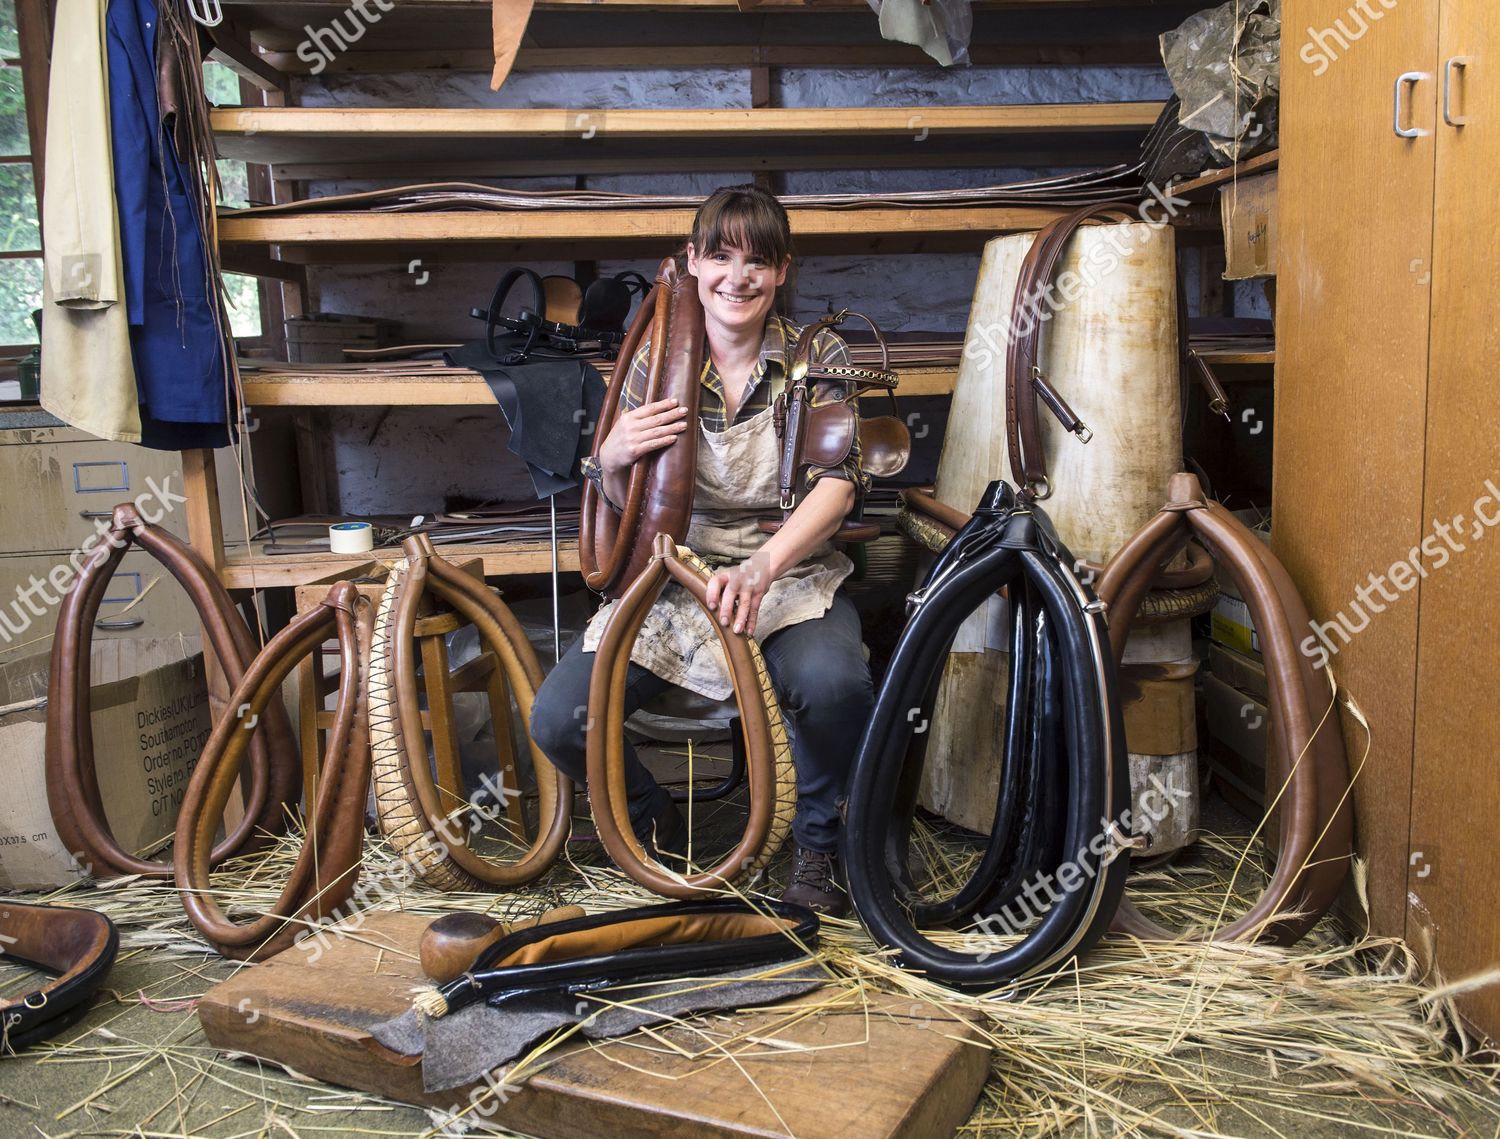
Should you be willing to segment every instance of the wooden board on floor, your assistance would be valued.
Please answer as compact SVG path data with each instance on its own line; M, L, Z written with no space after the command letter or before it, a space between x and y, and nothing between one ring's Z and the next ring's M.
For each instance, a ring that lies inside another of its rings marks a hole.
M772 1008L694 1021L703 1031L677 1027L660 1034L703 1058L689 1058L642 1034L603 1043L561 1046L553 1062L500 1104L490 1100L465 1118L547 1139L596 1136L727 1137L792 1135L800 1139L854 1135L864 1138L950 1136L972 1111L989 1070L989 1048L973 1042L968 1027L936 1006L894 998L853 994L838 1008L805 1009L829 1000L816 993ZM328 937L318 951L295 947L210 989L198 1008L206 1036L215 1047L257 1055L322 1080L419 1105L461 1111L485 1090L483 1083L435 1094L424 1092L419 1062L393 1054L374 1041L367 1029L409 1007L413 985L425 983L414 954L429 917L399 913L369 913L352 936ZM709 1042L743 1038L756 1035L763 1047L735 1046L732 1062Z

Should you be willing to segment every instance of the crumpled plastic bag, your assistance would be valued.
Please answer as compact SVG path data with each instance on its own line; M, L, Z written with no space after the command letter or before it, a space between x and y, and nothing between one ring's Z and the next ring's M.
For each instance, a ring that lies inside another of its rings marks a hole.
M881 35L884 39L916 45L944 67L969 63L968 48L972 33L972 14L970 0L929 0L928 4L919 0L867 0L878 15Z
M1279 98L1281 22L1281 0L1230 0L1220 6L1197 13L1160 38L1161 54L1170 80L1181 101L1180 126L1202 132L1226 165L1276 147Z

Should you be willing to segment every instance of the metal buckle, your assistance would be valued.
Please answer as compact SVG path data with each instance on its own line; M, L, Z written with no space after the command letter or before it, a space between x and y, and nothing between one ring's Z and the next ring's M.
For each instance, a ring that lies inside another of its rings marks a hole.
M1090 442L1093 437L1093 433L1091 429L1080 420L1075 428L1073 432L1082 444L1086 444Z

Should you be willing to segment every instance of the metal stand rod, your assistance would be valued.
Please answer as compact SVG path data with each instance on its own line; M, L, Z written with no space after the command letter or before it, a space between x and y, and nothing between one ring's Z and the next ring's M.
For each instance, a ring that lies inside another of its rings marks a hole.
M554 639L554 662L560 661L560 611L559 578L558 528L555 495L549 496L551 552L551 573Z

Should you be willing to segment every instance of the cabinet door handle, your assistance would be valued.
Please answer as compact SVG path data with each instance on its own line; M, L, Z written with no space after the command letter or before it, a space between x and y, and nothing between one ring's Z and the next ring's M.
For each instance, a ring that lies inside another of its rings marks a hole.
M96 628L108 631L116 631L137 628L145 624L145 620L142 616L132 618L110 619L99 619L95 621Z
M1448 60L1444 65L1443 120L1449 125L1460 129L1469 123L1468 115L1457 116L1452 113L1453 80L1455 71L1464 71L1473 59L1467 56L1457 56Z
M1397 78L1395 85L1394 108L1394 131L1397 136L1406 139L1417 138L1428 134L1425 130L1414 126L1409 128L1403 127L1406 87L1432 78L1428 73L1412 71L1404 73Z

